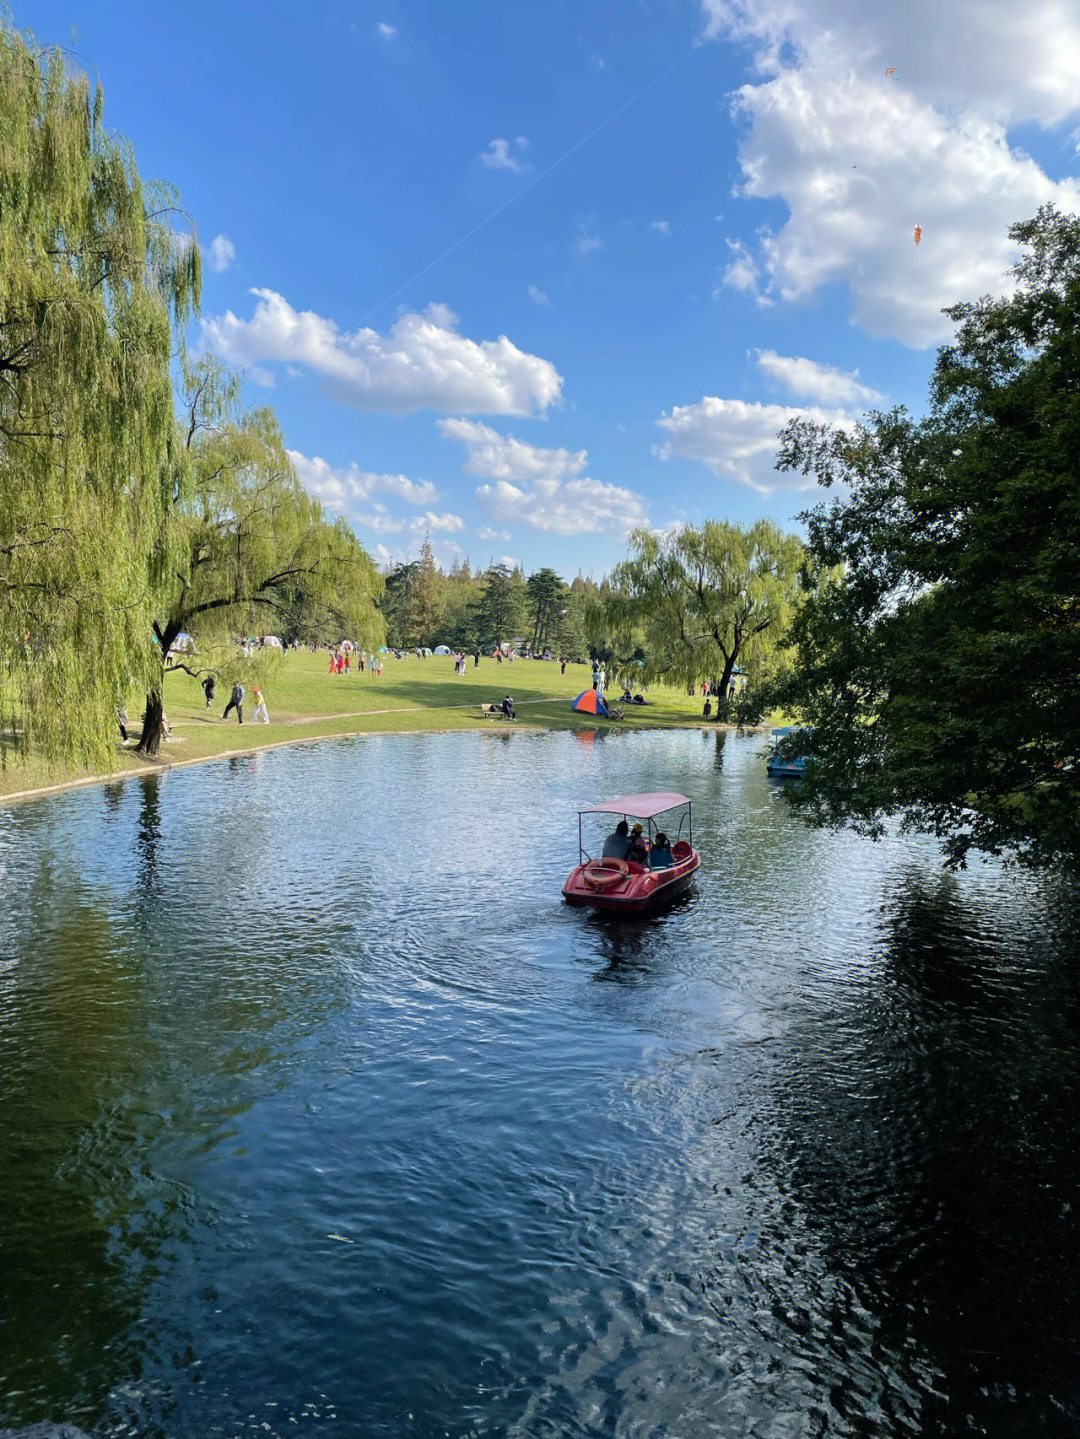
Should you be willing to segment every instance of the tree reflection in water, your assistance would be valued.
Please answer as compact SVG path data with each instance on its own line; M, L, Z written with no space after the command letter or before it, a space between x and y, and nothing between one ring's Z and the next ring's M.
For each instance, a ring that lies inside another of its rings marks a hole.
M875 1316L882 1385L920 1391L919 1420L922 1433L1073 1434L1080 1417L1078 1294L1080 1290L1080 1167L1076 1158L1075 1117L1080 1111L1080 1057L1075 1042L1080 1019L1078 976L1060 962L1080 918L1077 903L1042 905L1035 881L1027 950L1019 954L995 928L993 894L965 898L955 880L910 872L898 886L882 917L880 964L871 968L861 1006L800 1026L797 1051L783 1056L775 1114L782 1141L772 1158L809 1228L823 1241L833 1273L845 1277L858 1303ZM864 1414L868 1396L854 1375L832 1391L837 1411Z

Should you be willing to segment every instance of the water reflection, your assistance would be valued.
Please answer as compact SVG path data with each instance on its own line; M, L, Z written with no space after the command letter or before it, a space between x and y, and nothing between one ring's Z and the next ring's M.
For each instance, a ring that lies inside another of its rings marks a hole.
M70 796L0 816L6 898L0 933L15 959L0 970L0 1423L67 1418L106 1433L128 1422L139 1434L518 1434L737 1434L1063 1433L1079 1424L1075 1115L1080 1094L1080 978L1075 965L1076 892L986 867L948 878L930 846L889 839L879 846L804 829L766 783L759 740L722 732L542 735L506 732L326 743ZM576 856L575 808L598 795L675 787L692 796L703 866L696 891L643 923L570 911L558 891Z
M797 1052L784 1056L775 1104L781 1145L765 1153L827 1258L830 1285L842 1274L862 1311L873 1316L873 1344L881 1362L869 1370L843 1345L832 1398L837 1412L854 1424L886 1397L895 1413L910 1407L923 1433L1064 1433L1063 1418L1077 1404L1074 1303L1080 1280L1080 1232L1075 1211L1078 1173L1067 1128L1080 1100L1076 1052L1053 1046L1045 1019L1062 1005L1076 1016L1075 984L1062 980L1069 933L1031 880L1022 962L991 891L976 898L953 877L902 872L882 914L880 969L875 966L863 1003L799 1027ZM789 1252L786 1235L775 1235L778 1255Z

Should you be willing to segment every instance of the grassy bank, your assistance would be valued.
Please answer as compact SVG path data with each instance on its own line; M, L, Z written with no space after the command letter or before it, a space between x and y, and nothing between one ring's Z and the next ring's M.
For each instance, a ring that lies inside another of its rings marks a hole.
M329 736L376 732L489 728L503 722L481 719L480 704L500 701L507 692L515 698L517 725L559 729L670 727L701 722L702 700L662 686L649 690L647 707L628 706L623 721L609 721L571 713L569 700L592 683L589 667L569 664L564 677L556 663L518 660L511 664L482 656L478 670L470 657L465 677L454 675L452 658L396 659L386 655L383 676L377 680L369 673L330 677L326 653L293 652L285 656L264 689L272 723L255 725L249 685L243 725L221 719L229 691L219 692L208 710L197 679L177 670L166 677L165 709L172 731L157 760L144 759L118 742L111 774L146 773L170 764L190 763L242 750ZM75 769L46 764L33 758L7 763L0 773L0 800L48 787L70 784L95 777ZM134 697L128 712L137 716L141 707Z

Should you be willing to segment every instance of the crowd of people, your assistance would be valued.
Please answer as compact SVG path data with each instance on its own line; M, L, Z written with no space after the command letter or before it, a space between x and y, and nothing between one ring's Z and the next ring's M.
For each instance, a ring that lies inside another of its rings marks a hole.
M670 840L664 832L658 831L650 844L644 834L642 823L636 822L630 830L627 819L620 820L611 835L604 842L602 857L635 862L651 869L669 868L673 863Z
M330 651L328 674L333 675L347 675L352 672L354 657L358 674L363 674L366 670L373 678L380 678L383 672L383 662L381 656L376 652L369 653L363 650L354 650L350 644L344 644Z

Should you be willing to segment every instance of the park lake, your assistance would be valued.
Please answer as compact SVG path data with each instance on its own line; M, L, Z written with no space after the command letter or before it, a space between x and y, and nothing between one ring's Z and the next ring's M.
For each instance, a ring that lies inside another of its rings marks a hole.
M0 1425L68 1421L90 1432L150 1435L817 1435L1074 1433L1080 1409L1080 1187L1074 1135L1080 1088L1077 892L1065 884L981 861L952 876L931 840L888 835L881 842L807 829L763 771L764 736L705 730L514 732L505 730L331 739L78 790L0 811L0 1164L0 1334L5 1355ZM558 893L577 850L576 807L604 795L674 787L691 796L702 865L696 892L656 920L617 923L564 907Z

